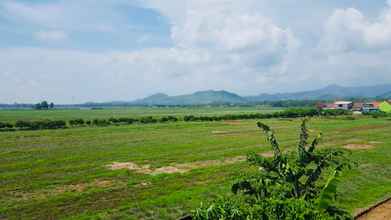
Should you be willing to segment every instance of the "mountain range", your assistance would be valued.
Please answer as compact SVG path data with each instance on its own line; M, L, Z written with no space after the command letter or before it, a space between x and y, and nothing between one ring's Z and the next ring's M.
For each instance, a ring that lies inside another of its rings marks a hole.
M330 85L321 89L308 91L288 93L284 93L268 94L264 93L254 96L241 96L237 94L223 90L217 91L214 90L200 91L190 94L175 96L169 96L166 94L160 93L141 99L131 102L134 105L194 105L217 104L245 104L268 101L297 100L334 100L341 99L364 98L391 99L391 84L386 85L365 86L355 87L347 87L336 85Z
M217 104L244 104L249 101L245 98L233 93L225 91L219 91L209 90L207 91L202 91L196 92L192 94L175 96L169 96L165 94L160 93L147 97L143 99L134 101L132 104L141 105L194 105Z

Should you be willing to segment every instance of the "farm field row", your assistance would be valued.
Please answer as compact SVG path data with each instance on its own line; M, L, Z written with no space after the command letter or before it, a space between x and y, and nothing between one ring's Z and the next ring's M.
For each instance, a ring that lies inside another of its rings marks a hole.
M217 115L235 114L254 113L269 113L282 110L282 108L276 108L265 106L239 106L233 107L139 107L117 108L93 109L63 109L45 110L0 110L0 122L14 122L18 120L40 120L44 119L55 120L70 120L80 118L87 120L98 119L107 119L111 117L119 118L122 117L130 117L137 118L145 116L156 116L154 117L173 115L173 116L196 115L198 116L203 115L210 115L208 116Z
M230 186L237 176L252 170L243 159L249 152L257 152L267 155L270 150L261 131L257 129L255 120L243 120L241 121L176 123L94 128L80 128L63 130L23 131L8 133L0 133L0 218L21 219L175 219L199 205L201 201L211 200L219 194L229 193ZM326 119L312 119L309 125L313 136L320 132L325 136L320 147L342 147L349 148L351 152L349 156L356 164L353 169L344 174L338 193L338 202L353 213L391 195L391 121L386 118L375 118L363 117L352 121L346 118ZM274 128L284 150L293 150L296 144L300 119L290 120L269 119L262 121Z

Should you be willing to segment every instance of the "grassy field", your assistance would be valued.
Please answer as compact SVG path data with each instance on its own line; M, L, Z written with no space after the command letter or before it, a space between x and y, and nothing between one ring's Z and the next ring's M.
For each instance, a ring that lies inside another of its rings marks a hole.
M228 193L231 185L236 176L251 170L247 163L238 159L250 152L266 152L270 151L263 135L255 126L256 120L239 121L159 124L96 128L82 128L47 131L25 131L0 133L0 218L13 219L175 219L199 205L201 201L210 200L221 194ZM315 135L321 131L325 136L321 147L340 147L348 145L352 148L350 158L356 162L357 166L343 175L343 180L339 188L338 202L353 213L360 208L364 208L387 196L391 196L391 121L385 117L378 119L364 117L354 120L345 118L329 119L312 119L310 123L311 135ZM275 129L284 149L293 149L296 144L300 119L288 120L271 119L263 121ZM115 162L132 162L144 168L137 172L124 169L112 170L107 166ZM19 117L43 117L40 112L24 116L22 112L9 112L5 115L1 113L1 120L15 120ZM172 171L174 167L187 167L187 172L171 173L148 171ZM53 117L69 118L75 116L69 112L61 114L54 110ZM195 110L191 114L222 114L217 111ZM164 113L177 114L189 114L184 108ZM96 113L93 117L103 117L112 116L104 110L102 114ZM87 116L89 111L76 111L79 117ZM153 112L140 112L139 114L153 115Z
M274 108L266 106L251 106L247 107L243 106L233 107L208 107L140 107L118 108L108 108L95 110L87 109L58 109L46 111L38 110L0 110L0 121L5 122L13 122L17 120L39 120L43 119L60 120L67 120L80 118L88 120L95 119L107 119L111 117L131 117L138 118L144 116L164 116L173 115L177 116L192 115L220 115L231 114L254 113L268 113L282 110L279 108Z

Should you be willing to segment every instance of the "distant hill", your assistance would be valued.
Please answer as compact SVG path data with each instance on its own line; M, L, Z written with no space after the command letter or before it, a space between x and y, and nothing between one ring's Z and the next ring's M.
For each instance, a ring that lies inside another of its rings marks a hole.
M242 104L247 103L246 99L236 94L230 92L224 91L219 91L210 90L206 91L202 91L196 92L192 94L176 96L169 96L165 94L160 93L132 102L132 104L147 105L194 105L217 104Z
M298 101L308 100L312 101L323 100L351 99L354 98L377 99L391 99L391 84L386 85L367 86L357 87L347 87L336 85L331 85L321 89L309 91L286 93L265 94L265 93L259 95L243 97L233 93L223 90L217 91L213 90L201 91L189 94L174 96L170 96L166 94L160 93L149 96L145 98L134 101L118 101L99 103L91 103L64 105L57 104L55 108L71 108L104 107L127 106L150 105L150 106L157 105L208 105L231 104L251 104L263 102L271 102L289 100L300 100ZM33 104L0 104L0 108L32 108Z
M269 101L292 100L332 100L336 99L359 98L375 98L385 94L391 91L391 84L389 85L366 86L358 87L345 87L337 85L331 85L321 89L309 91L290 93L265 94L261 94L257 96L251 96L245 98L250 102Z
M390 101L391 97L391 91L386 93L385 93L379 96L380 99L389 99Z
M129 103L135 105L194 105L217 104L245 104L268 101L299 100L331 100L340 99L363 98L370 98L391 99L391 84L389 85L364 86L360 87L347 87L336 85L331 85L321 89L309 91L286 93L266 94L262 94L255 96L242 97L234 93L223 91L216 91L212 90L196 92L192 94L174 96L170 96L160 93Z

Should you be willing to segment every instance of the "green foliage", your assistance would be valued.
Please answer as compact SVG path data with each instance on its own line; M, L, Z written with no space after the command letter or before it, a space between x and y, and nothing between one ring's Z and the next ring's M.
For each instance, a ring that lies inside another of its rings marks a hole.
M268 198L256 201L250 201L255 204L251 204L245 197L238 196L238 198L221 198L211 205L203 205L193 213L193 219L198 220L230 219L235 220L250 220L255 219L266 220L273 219L308 220L330 220L335 219L323 210L318 208L314 203L307 202L306 200L299 198L290 198L282 200L280 199Z
M32 130L51 129L62 129L66 128L66 122L62 120L52 120L32 121L24 121L20 120L15 123L15 128L22 130Z
M174 116L165 116L161 118L158 120L158 121L162 123L169 122L177 122L178 120L178 118Z
M248 156L248 160L251 165L258 167L259 171L256 174L248 175L235 183L232 187L232 192L236 195L229 198L220 200L206 207L202 206L194 212L193 217L200 220L205 219L312 219L351 219L350 214L344 210L332 205L336 196L336 193L339 173L345 168L349 168L350 164L344 156L344 151L331 149L317 150L316 147L321 138L321 133L309 143L309 132L307 128L307 119L303 119L301 126L301 130L296 154L282 152L276 137L272 129L268 126L262 123L258 122L258 127L263 130L266 135L267 141L271 144L274 154L274 158L266 158L254 153ZM324 180L331 171L331 173L326 182Z
M348 111L340 110L333 110L319 111L315 109L308 108L298 109L289 109L282 111L271 113L236 114L230 114L218 116L199 116L187 115L183 117L183 121L187 122L200 121L204 121L211 122L215 121L232 120L255 119L286 118L291 118L312 117L322 115L330 116L331 115L335 116L340 115L347 115L352 114ZM110 117L109 119L100 118L96 118L92 120L78 119L72 119L67 122L72 127L79 127L84 125L101 127L113 125L129 125L137 122L143 124L149 124L173 122L179 121L179 117L168 115L170 116L164 116L159 118L150 116L144 116L138 119L132 118L127 118L123 117L119 118ZM32 130L60 128L66 128L66 125L56 125L53 127L52 125L46 126L45 122L58 124L59 120L29 121L19 120L15 125L16 129L3 129L3 131L13 131L18 129L23 130ZM43 106L41 102L39 106ZM46 106L47 103L43 105Z
M53 105L49 105L47 101L42 101L42 102L35 104L34 108L37 110L46 110L53 106L54 108L54 103Z
M311 108L296 108L292 109L288 109L284 111L269 113L261 114L263 113L244 114L236 115L211 116L198 116L188 115L184 117L184 121L212 121L231 120L254 119L259 119L282 118L299 118L303 117L326 116L332 116L349 115L353 114L349 111L345 110L319 110Z
M322 110L320 111L320 115L325 116L333 116L348 115L352 115L352 112L347 110L339 109L328 109L326 110Z
M371 116L374 118L378 118L387 117L391 116L391 114L389 113L384 112L380 111L376 112L367 112L363 113L364 115Z
M102 119L95 119L93 120L92 121L92 125L97 126L106 126L110 125L110 122L108 120Z
M70 120L69 123L70 125L75 127L78 126L83 126L85 123L86 122L82 119L72 119L74 120Z
M13 125L10 123L4 122L0 122L0 129L13 128Z
M140 119L140 123L145 124L157 123L159 121L151 116L145 116L147 117L143 117Z

